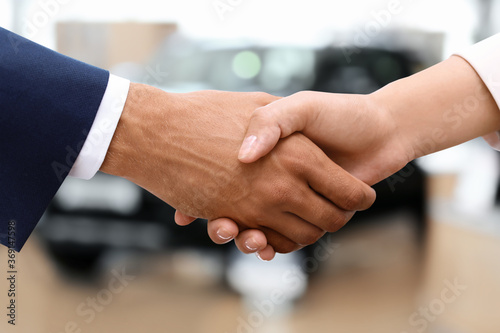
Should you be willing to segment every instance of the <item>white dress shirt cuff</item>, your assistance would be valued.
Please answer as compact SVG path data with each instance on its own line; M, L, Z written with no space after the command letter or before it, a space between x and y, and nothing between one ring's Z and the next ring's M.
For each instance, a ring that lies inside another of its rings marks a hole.
M485 84L499 107L500 109L500 34L497 34L478 43L460 52L456 53L456 55L460 56L466 60L474 68ZM495 149L500 150L500 132L495 132L484 136L483 138Z
M130 81L110 74L109 81L104 95L92 126L83 147L68 176L87 180L91 179L97 172L100 168L103 162L125 105L130 85Z

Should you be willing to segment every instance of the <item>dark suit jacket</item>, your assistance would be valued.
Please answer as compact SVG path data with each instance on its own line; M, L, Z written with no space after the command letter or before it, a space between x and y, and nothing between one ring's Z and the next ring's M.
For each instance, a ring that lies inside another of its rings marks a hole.
M85 141L108 84L109 73L105 71L64 56L0 28L0 233L0 243L14 248L19 251L24 244L71 168Z

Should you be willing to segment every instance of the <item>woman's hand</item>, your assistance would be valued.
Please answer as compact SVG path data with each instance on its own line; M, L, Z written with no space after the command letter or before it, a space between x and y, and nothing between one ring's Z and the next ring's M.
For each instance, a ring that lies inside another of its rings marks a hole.
M469 63L458 55L452 57L424 71L392 83L370 95L344 95L302 92L260 108L252 116L239 157L242 162L251 163L272 150L278 140L299 130L326 152L328 156L349 172L370 185L377 183L400 169L411 160L457 145L480 136L496 137L495 131L500 131L500 110L488 89L497 89L498 85L491 76L487 85ZM235 238L240 247L255 231L249 230ZM210 223L209 227L229 228L231 221L217 220ZM266 257L271 258L268 251Z
M295 132L301 132L315 143L334 161L356 177L370 185L377 183L405 166L411 159L413 153L404 138L398 134L398 128L388 110L381 105L373 95L347 95L304 91L276 101L255 111L250 121L239 155L239 160L245 163L253 163L270 152L279 140L288 136Z

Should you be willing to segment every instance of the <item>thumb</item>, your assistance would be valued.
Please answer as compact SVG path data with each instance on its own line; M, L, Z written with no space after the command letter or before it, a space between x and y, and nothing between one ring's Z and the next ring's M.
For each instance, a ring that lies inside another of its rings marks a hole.
M281 99L255 110L250 119L246 134L238 155L238 159L244 163L251 163L256 161L267 154L273 149L280 139L288 136L297 131L301 131L307 122L305 108L301 107L302 96L298 93L286 98Z

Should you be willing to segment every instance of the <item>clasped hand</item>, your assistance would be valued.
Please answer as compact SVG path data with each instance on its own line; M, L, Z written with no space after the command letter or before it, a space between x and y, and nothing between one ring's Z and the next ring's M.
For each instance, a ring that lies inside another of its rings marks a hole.
M294 251L315 242L327 232L334 232L346 224L356 211L367 209L375 201L375 192L367 185L350 174L334 162L308 138L298 133L291 135L277 143L275 148L265 156L251 163L244 163L238 160L238 152L254 110L279 99L263 93L239 93L208 91L184 94L172 94L144 85L132 84L123 113L101 170L130 180L152 193L178 210L176 221L182 225L192 222L194 217L208 219L209 234L216 243L226 242L239 233L237 244L243 252L260 252L263 259L271 259L275 251L283 253Z
M396 172L412 159L402 141L398 139L395 125L387 110L378 105L375 96L331 94L314 92L300 92L289 97L281 99L258 109L253 113L238 157L242 163L253 163L273 152L280 139L283 140L297 132L301 132L319 146L328 157L348 172L371 186ZM233 230L238 248L245 253L256 252L244 245L251 239L260 241L258 255L265 260L273 259L275 253L272 242L266 243L266 238L257 230L248 230L238 233L234 222L229 219L218 219L208 222L209 235L216 242L221 242L215 230ZM178 214L177 221L182 224L193 220L183 214ZM339 182L331 185L331 191L340 191ZM348 193L345 189L339 196Z
M262 259L271 260L276 252L289 252L313 243L326 232L336 231L350 219L356 210L366 209L373 203L375 196L373 191L349 174L346 170L368 184L372 185L395 172L407 163L402 145L396 141L390 141L392 129L391 124L384 115L383 109L377 107L367 96L355 95L337 95L309 92L303 92L275 101L252 112L249 123L238 158L243 163L258 168L258 163L267 160L273 156L286 156L299 151L297 144L291 146L288 140L293 138L304 139L300 131L321 148L322 152L315 146L310 146L309 156L302 153L294 160L295 170L299 166L309 172L303 180L316 195L306 197L299 188L283 188L274 193L288 193L280 198L281 202L269 201L263 206L256 202L247 207L251 210L257 210L260 215L252 221L235 220L226 215L208 222L209 235L215 243L225 243L235 238L237 247L244 253L257 252ZM274 220L272 226L256 223L275 209L291 203L284 211L286 218L281 215L281 221ZM267 178L255 188L267 188L271 194L283 177L284 171ZM179 225L186 225L195 220L193 216L177 210L176 221ZM297 184L297 175L285 180L290 184Z
M252 187L258 192L250 193L249 199L255 194L262 199L268 198L276 183L289 185L279 187L280 202L257 201L245 206L236 204L234 215L219 215L217 219L210 219L208 225L209 235L217 243L234 237L238 248L246 253L259 252L262 259L272 259L276 251L285 252L309 244L326 231L335 231L349 220L355 210L367 208L374 201L374 192L366 185L372 185L395 173L412 160L462 143L482 135L498 146L498 134L500 130L500 115L498 105L479 75L470 64L461 57L454 56L428 69L390 84L369 95L348 95L311 92L301 92L279 100L268 97L271 103L257 108L248 120L248 110L238 109L243 124L247 124L246 134L242 136L239 130L232 133L233 138L240 138L243 143L238 155L240 161L263 172L259 165L270 159L292 162L265 165L272 170L277 166L285 166L288 177L283 178L279 172ZM281 221L271 220L261 225L257 220L240 219L246 209L261 211L260 217L272 216L278 218L292 214L297 218ZM179 207L180 211L189 215L178 213L176 219L179 224L191 223L193 215ZM266 215L273 210L281 211L281 215ZM268 102L263 96L256 104ZM277 238L277 231L288 239ZM230 237L220 238L221 231ZM232 153L228 155L234 163L235 158ZM234 184L246 184L238 179Z

